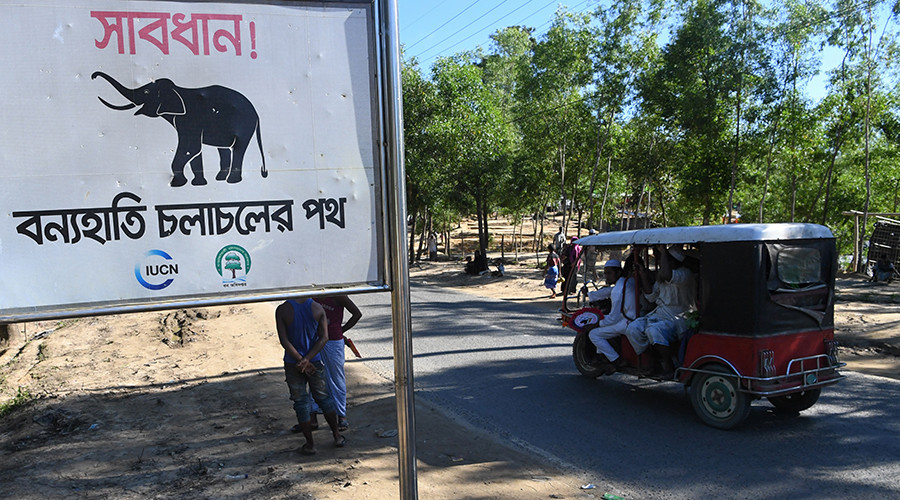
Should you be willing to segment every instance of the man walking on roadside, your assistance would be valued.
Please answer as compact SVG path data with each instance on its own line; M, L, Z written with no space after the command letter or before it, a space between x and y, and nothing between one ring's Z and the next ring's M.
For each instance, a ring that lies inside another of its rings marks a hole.
M565 232L564 234L564 229L561 225L558 232L553 236L553 243L555 251L561 255L561 253L566 243Z
M276 327L280 343L284 349L284 364L286 380L297 419L306 442L300 449L301 454L311 455L316 453L313 440L310 413L311 408L307 384L313 397L323 411L324 416L330 427L335 447L344 447L346 439L339 433L335 403L328 390L325 369L320 353L328 341L328 324L325 310L310 298L304 301L288 300L278 306L275 313L276 319Z

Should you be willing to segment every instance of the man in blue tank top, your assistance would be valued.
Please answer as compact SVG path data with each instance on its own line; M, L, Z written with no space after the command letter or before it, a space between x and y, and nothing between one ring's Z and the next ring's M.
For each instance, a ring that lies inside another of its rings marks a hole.
M286 380L300 428L307 442L299 450L303 454L311 455L316 452L313 441L310 410L311 406L307 385L330 427L336 447L343 447L346 439L339 433L335 403L328 390L324 364L319 354L328 341L327 320L324 309L310 298L303 301L289 300L276 307L276 327L281 345L284 349L284 363Z

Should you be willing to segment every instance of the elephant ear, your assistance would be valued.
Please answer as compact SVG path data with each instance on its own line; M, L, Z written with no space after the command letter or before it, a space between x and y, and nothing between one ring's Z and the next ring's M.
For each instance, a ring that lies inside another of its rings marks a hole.
M183 99L175 88L160 89L159 99L160 98L157 115L185 115L185 107Z

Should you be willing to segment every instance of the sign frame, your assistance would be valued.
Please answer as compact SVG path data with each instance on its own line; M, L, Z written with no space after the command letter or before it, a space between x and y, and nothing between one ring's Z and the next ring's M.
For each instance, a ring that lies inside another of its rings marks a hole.
M236 289L169 295L160 298L128 297L105 300L71 301L57 304L34 306L4 307L0 303L0 323L31 321L186 308L281 300L300 295L313 297L339 293L350 294L392 291L390 276L392 250L387 232L394 214L388 209L389 193L399 187L387 185L391 176L386 171L386 164L390 159L386 148L402 144L402 138L391 137L392 132L402 134L402 130L386 130L386 96L392 93L386 88L392 85L383 73L385 52L389 50L382 46L384 12L387 8L382 1L336 0L304 1L224 0L213 2L190 0L175 2L146 0L138 3L158 3L162 8L173 5L196 5L209 9L216 4L230 5L302 7L328 9L360 9L365 12L368 67L369 105L368 119L371 124L372 158L374 180L374 188L371 192L373 211L374 244L370 251L375 254L373 261L375 279L325 283L309 283L248 290ZM122 9L127 9L131 1L121 1ZM0 241L4 239L19 235L2 235ZM402 172L402 150L400 156ZM400 89L397 81L395 90Z

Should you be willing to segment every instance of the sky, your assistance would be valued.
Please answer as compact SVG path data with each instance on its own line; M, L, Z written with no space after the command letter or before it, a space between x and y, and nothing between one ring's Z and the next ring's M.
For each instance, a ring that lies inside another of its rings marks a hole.
M573 12L591 11L598 5L598 0L570 0L562 2L558 0L398 0L400 40L404 47L406 57L416 56L424 70L430 67L437 57L452 54L480 46L487 50L491 45L490 34L501 28L514 25L522 25L533 27L538 38L548 30L558 6L563 3Z
M479 45L487 51L491 49L490 35L500 28L515 25L523 25L535 28L535 38L539 38L548 30L558 7L564 5L572 12L592 12L600 2L594 0L398 0L400 41L404 46L404 57L416 57L424 73L428 74L436 58L475 48ZM821 99L825 93L825 72L808 83L807 90L815 101ZM823 70L834 66L832 59L841 55L831 49L822 54Z

